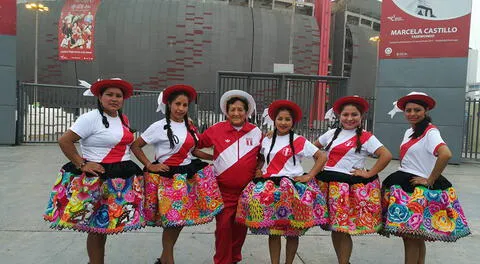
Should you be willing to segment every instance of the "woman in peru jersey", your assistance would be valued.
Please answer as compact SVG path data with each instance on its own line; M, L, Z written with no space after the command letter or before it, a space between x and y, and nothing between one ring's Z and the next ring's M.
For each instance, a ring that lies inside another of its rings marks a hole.
M215 264L230 264L239 262L243 259L241 252L247 233L247 228L243 225L235 222L235 216L239 197L246 185L253 179L257 165L257 159L262 137L262 133L259 128L247 121L256 108L255 101L251 95L241 90L231 90L224 93L220 100L220 108L227 120L214 124L201 134L199 142L199 148L208 147L213 147L213 163L216 177L225 205L224 209L216 217L215 242L215 254L213 258Z
M327 198L329 220L327 224L321 227L332 232L331 236L339 264L348 264L353 246L351 235L357 235L377 232L381 227L381 217L380 182L377 174L385 168L392 158L391 154L374 135L362 129L362 118L369 107L368 101L358 96L348 96L338 99L333 106L334 112L339 116L340 124L338 128L330 130L320 136L314 144L320 148L324 148L327 152L328 158L323 172L317 175L318 184ZM375 154L379 158L370 170L365 169L365 161L369 154Z
M90 264L104 263L105 246L107 234L114 234L139 228L145 226L143 211L143 172L130 158L130 144L134 141L133 131L129 127L129 120L121 111L124 100L130 97L133 93L133 88L131 84L119 79L108 79L95 82L89 90L98 98L98 109L91 111L80 116L75 122L72 127L63 134L58 141L61 149L70 162L63 166L51 193L50 200L44 216L45 220L50 221L52 228L61 229L66 228L88 233L87 240L87 248ZM80 139L81 155L77 152L74 143Z
M222 210L223 206L221 195L216 182L212 166L193 157L192 154L200 158L211 159L211 156L196 149L197 141L196 129L188 118L189 103L196 99L196 91L192 86L178 84L168 87L163 92L162 103L165 104L165 118L150 125L132 145L132 151L138 159L145 167L145 205L144 212L148 226L162 226L164 230L162 236L162 253L155 263L174 264L174 255L173 248L183 227L208 223ZM147 144L153 144L155 151L155 156L153 162L148 159L142 149Z
M293 126L301 120L302 113L300 107L292 101L284 100L276 100L268 107L268 115L274 121L275 127L272 138L264 138L261 145L260 154L266 157L266 162L256 173L257 177L249 183L242 193L238 206L236 218L237 222L244 224L250 228L254 234L262 234L269 235L269 247L271 264L280 264L281 236L286 236L286 264L292 264L298 247L299 237L306 232L308 228L326 223L327 218L326 201L313 177L320 172L326 160L326 155L305 138L294 133ZM309 173L305 174L300 161L306 157L317 160Z
M418 92L413 92L397 100L397 107L404 111L404 115L411 126L405 133L400 148L400 166L398 170L386 178L383 182L383 220L384 228L380 233L388 236L392 234L403 238L405 251L405 263L425 263L426 248L425 241L442 241L453 242L462 237L469 235L470 231L462 208L458 200L455 190L447 179L441 175L451 157L451 152L443 140L438 129L431 122L427 112L435 107L435 100L426 94Z

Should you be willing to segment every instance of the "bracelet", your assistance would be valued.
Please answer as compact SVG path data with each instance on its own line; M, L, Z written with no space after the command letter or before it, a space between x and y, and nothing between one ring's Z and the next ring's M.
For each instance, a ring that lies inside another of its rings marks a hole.
M81 161L83 162L76 168L80 170L83 168L84 165L85 167L86 163L85 161Z

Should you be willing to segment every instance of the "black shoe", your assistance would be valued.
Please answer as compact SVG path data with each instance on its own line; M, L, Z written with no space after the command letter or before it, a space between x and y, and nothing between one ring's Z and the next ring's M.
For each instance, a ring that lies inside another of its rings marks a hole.
M157 258L155 263L153 264L161 264L161 259L159 258Z

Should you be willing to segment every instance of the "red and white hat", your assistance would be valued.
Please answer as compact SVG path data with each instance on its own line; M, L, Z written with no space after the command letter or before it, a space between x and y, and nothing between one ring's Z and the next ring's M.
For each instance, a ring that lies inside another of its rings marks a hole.
M302 111L300 107L294 102L289 100L277 100L273 102L272 102L268 108L268 113L269 117L273 120L275 120L277 113L278 115L278 110L281 108L285 108L290 109L293 113L293 122L295 123L299 122L302 118Z
M245 98L243 99L247 100L248 106L247 117L251 117L252 113L257 110L256 109L256 104L254 98L248 93L244 91L240 90L229 90L223 94L220 100L220 108L222 112L224 115L228 115L227 112L228 112L226 106L228 100L234 97Z
M188 98L189 102L191 102L195 100L197 95L197 93L195 89L191 86L183 84L176 84L166 88L163 92L163 96L162 101L166 105L168 101L168 97L173 93L178 91L182 91L188 94Z
M427 108L427 110L430 110L434 108L436 104L435 100L433 98L422 92L412 92L407 95L403 97L400 98L397 102L397 107L403 111L405 110L405 107L407 103L414 100L419 101L420 101L426 104Z
M132 96L133 94L133 86L128 82L124 80L117 78L111 78L113 79L109 79L99 80L92 84L90 88L91 93L96 96L100 96L103 91L108 88L118 88L122 90L123 94L123 98L126 99Z
M343 106L349 103L353 103L360 106L360 112L364 113L368 111L369 107L369 103L363 98L359 96L355 95L353 96L346 96L338 99L334 102L333 107L333 111L337 114L339 115Z

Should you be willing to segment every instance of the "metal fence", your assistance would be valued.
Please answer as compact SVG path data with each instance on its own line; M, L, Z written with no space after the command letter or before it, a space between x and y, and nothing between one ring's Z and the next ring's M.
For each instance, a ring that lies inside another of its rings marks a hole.
M197 103L190 105L189 114L201 132L213 124L225 119L219 108L220 97L225 91L233 89L245 90L254 96L257 106L257 113L251 120L265 130L269 129L261 124L261 116L265 108L273 101L277 99L287 99L295 101L301 106L304 113L304 119L296 126L296 131L310 140L314 140L334 124L331 122L320 120L324 117L312 118L311 109L317 109L316 90L321 86L328 87L330 92L328 102L332 102L339 97L345 95L347 78L280 74L225 72L218 72L218 88L212 92L198 91ZM46 84L19 83L17 91L18 104L17 143L41 143L56 142L61 135L72 125L78 116L97 108L97 98L82 95L86 88L78 86L50 85ZM143 131L152 123L162 118L162 114L155 112L159 91L153 91L135 90L133 96L124 102L123 110L130 120L131 127L139 131ZM370 130L373 125L373 116L365 121L365 127Z
M52 85L42 84L19 83L17 90L17 143L47 143L56 142L58 139L68 128L72 126L77 117L82 114L97 108L97 98L90 96L82 96L86 88L77 86ZM129 117L131 126L138 131L144 131L149 125L164 117L161 113L155 112L157 105L157 99L160 91L151 91L135 90L133 96L124 102L123 111ZM193 104L189 111L189 115L199 127L201 131L220 119L208 110L215 104L215 92L206 92L198 91L197 104Z
M462 157L469 159L480 159L480 99L470 99L470 98L466 100L465 105L464 133L464 138L462 146Z
M317 116L313 113L318 109L318 99L320 88L328 88L326 96L327 100L324 111L327 111L335 100L346 95L347 83L348 78L332 76L317 76L293 74L258 73L246 72L229 72L224 71L218 72L217 81L217 94L216 103L224 92L234 89L243 90L250 94L255 98L257 109L257 113L252 122L256 123L263 131L268 129L260 122L263 111L273 101L279 99L286 99L294 101L302 108L303 116L302 120L297 124L295 129L297 133L302 135L311 140L315 140L320 135L336 124L329 121L325 121L323 116ZM371 107L364 121L364 127L371 132L373 128L374 98L367 98Z

